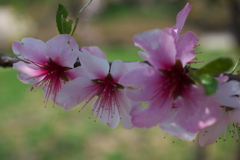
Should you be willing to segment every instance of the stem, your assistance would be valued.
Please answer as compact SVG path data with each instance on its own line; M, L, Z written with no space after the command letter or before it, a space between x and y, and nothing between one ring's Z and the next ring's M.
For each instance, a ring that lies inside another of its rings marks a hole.
M237 62L231 72L232 75L240 64L240 57Z
M78 13L75 23L73 30L71 34L72 37L77 27L80 15L81 12L89 5L90 5L93 0L90 0L89 3L86 4Z

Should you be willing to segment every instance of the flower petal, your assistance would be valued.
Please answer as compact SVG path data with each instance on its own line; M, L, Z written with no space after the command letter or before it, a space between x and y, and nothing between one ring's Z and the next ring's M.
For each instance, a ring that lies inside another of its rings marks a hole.
M217 91L214 97L216 100L217 101L223 106L238 108L240 105L240 98L235 96L240 94L240 86L239 82L235 81L227 81L229 82L220 83Z
M97 57L101 58L106 59L106 55L104 53L99 47L95 46L90 46L92 47L82 47L81 46L80 51L85 50L86 50L91 54Z
M112 62L110 70L110 74L111 74L113 78L116 83L118 82L120 78L123 74L124 65L122 61L120 60L116 60Z
M87 78L83 77L79 77L63 85L61 89L57 95L56 100L56 104L63 107L67 110L68 110L79 104L90 97L94 97L96 93L96 88L90 86L94 86L94 83L90 80Z
M30 60L39 64L44 64L48 61L48 57L46 54L46 44L42 41L37 39L31 38L23 38L21 42L17 41L14 42L12 46L13 52L21 59L26 59Z
M173 117L174 117L174 112L173 114L168 120L161 123L160 124L161 129L162 129L178 138L185 139L190 141L195 139L196 135L196 133L189 132L187 131L177 124L176 123Z
M81 55L80 53L80 61L82 69L84 70L89 79L103 79L108 75L109 71L109 65L108 61L102 58L97 57L90 54L87 50L83 50L82 53Z
M133 125L140 128L149 128L161 123L162 122L167 119L168 119L171 113L171 111L173 99L171 96L166 95L158 98L156 98L151 102L147 108L138 114L134 115L133 114L132 121Z
M182 94L182 97L179 97L175 104L176 108L177 108L175 120L177 124L187 131L192 132L194 133L199 131L201 129L211 125L216 122L220 112L220 105L210 96L205 95L203 89L199 86L188 86L188 88L186 88Z
M30 64L20 61L18 62L13 64L13 68L19 71L18 77L22 82L30 84L35 84L43 79L45 77L41 77L40 75L45 73L45 71L35 67L34 65ZM40 77L33 78L31 78L35 76L39 76Z
M230 122L235 123L240 123L240 108L236 108L238 109L235 109L231 112L229 114L230 118Z
M179 38L178 41L176 48L177 48L177 52L176 59L182 60L181 61L183 65L184 66L185 66L187 62L191 61L196 56L196 52L195 52L194 48L198 40L198 37L192 32L188 32L186 33Z
M223 110L222 110L221 114L217 122L214 124L206 128L205 128L201 131L199 133L198 137L199 141L199 145L203 147L203 146L214 143L218 137L220 137L224 131L225 131L228 124L229 122L230 124L229 116L227 115L228 113Z
M176 50L173 37L164 31L159 30L155 29L157 30L153 30L138 34L134 36L134 41L135 45L139 47L146 52L145 54L142 52L139 53L142 58L143 58L149 62L157 69L167 69L171 68L174 64L175 62Z
M82 77L86 74L85 73L82 69L81 67L78 67L71 69L65 72L66 76L71 80L72 80L78 77Z
M77 59L80 53L78 46L75 40L72 36L66 34L62 34L62 35L55 36L55 37L46 42L47 49L47 53L50 58L56 63L62 66L64 66L73 67L73 66Z
M149 64L148 64L144 62L124 62L124 74L136 69L145 68L149 67Z
M124 85L127 89L127 96L131 99L135 101L146 101L150 100L153 96L154 91L155 93L156 88L159 84L159 76L161 76L161 74L159 71L155 71L152 67L148 66L148 67L134 70L127 73L123 76L121 78L119 81L120 84Z
M21 61L18 62L13 64L13 68L21 72L22 72L27 75L31 77L36 76L44 72L44 71L37 67L34 66L36 65L26 63Z
M185 7L178 13L176 20L176 24L172 29L172 33L175 39L177 39L179 35L180 34L183 27L187 18L187 17L191 10L192 7L188 2Z
M118 100L120 107L119 106L120 115L122 122L122 124L123 128L127 129L131 129L133 126L132 121L131 123L131 118L132 118L130 114L131 107L130 103L132 102L127 98L125 91L126 90L120 90L119 94L118 95Z
M109 114L109 110L107 110L103 107L93 107L94 111L93 111L97 118L98 117L104 125L105 124L107 123L110 128L116 128L118 125L120 121L120 118L118 109L116 105L112 105L111 107L112 107L111 109L115 111L115 113L111 115ZM92 105L94 106L98 106L97 101L94 101L96 102Z
M117 108L115 108L116 112L114 116L112 117L114 118L110 118L108 122L108 125L109 127L114 129L115 128L119 125L120 121L120 118Z

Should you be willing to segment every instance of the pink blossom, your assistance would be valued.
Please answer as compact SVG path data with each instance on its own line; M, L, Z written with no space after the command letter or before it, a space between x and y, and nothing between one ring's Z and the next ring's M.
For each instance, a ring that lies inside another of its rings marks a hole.
M196 133L200 129L208 126L214 123L218 116L220 108L218 103L210 97L205 95L202 87L194 84L194 83L187 75L184 71L180 62L181 61L176 61L176 63L171 70L164 70L160 71L152 68L137 69L126 74L122 79L124 79L124 85L128 87L127 94L132 100L137 101L145 101L149 104L147 108L141 112L135 115L133 115L132 120L133 124L137 127L144 128L149 128L164 122L171 117L172 112L176 112L176 115L174 117L174 122L178 124L182 128L189 132Z
M92 100L96 97L96 99L93 104L92 111L104 124L107 123L109 127L113 128L117 127L121 118L123 127L129 129L132 127L130 113L130 101L127 97L125 91L125 87L118 81L127 70L126 67L129 67L129 65L125 66L125 64L120 60L115 60L109 66L109 62L106 59L95 56L91 53L92 49L93 48L86 48L82 49L82 53L80 56L81 67L83 72L85 72L81 74L85 76L76 78L76 79L63 86L57 98L57 103L62 106L67 110L79 104L84 101L87 103L82 107L82 109ZM134 66L138 65L136 62Z
M62 86L62 85L71 80L79 76L77 71L79 68L73 69L73 66L77 59L79 55L79 51L78 46L74 38L69 35L58 35L45 43L40 40L32 38L25 38L21 41L15 41L12 47L13 51L22 61L15 63L13 67L20 72L19 73L18 77L21 81L25 83L32 84L31 91L32 89L42 87L45 93L45 99L48 100L51 96L55 102L57 94Z
M218 117L220 110L219 103L207 96L206 96L202 87L195 84L187 74L184 67L187 63L195 57L194 47L199 39L192 32L188 32L179 38L178 37L187 16L191 8L191 7L188 3L183 10L177 15L177 24L172 28L161 30L153 30L138 34L134 38L135 45L141 48L145 52L140 52L139 55L153 66L142 68L127 73L122 79L124 79L124 85L128 87L127 94L133 101L144 101L148 102L148 107L138 114L133 114L132 121L135 127L144 128L148 128L164 122L169 119L173 111L177 111L173 121L183 129L194 134L199 130L215 123Z
M162 31L158 29L152 30L142 33L138 34L134 36L134 43L136 46L141 48L144 52L139 52L139 55L144 59L151 63L155 67L159 69L169 69L174 64L176 59L179 59L184 66L190 61L195 58L196 54L194 48L198 40L198 38L193 32L189 31L181 36L180 37L180 33L182 29L186 19L191 9L191 5L187 4L182 11L179 12L177 16L176 25L171 28L166 28ZM159 57L159 52L162 52ZM170 38L169 34L173 36ZM174 41L174 43L171 42Z
M213 95L208 98L210 98L214 100L219 103L219 108L221 108L219 115L216 122L209 126L210 127L203 128L199 134L199 142L201 146L208 144L214 143L217 138L223 133L229 123L234 123L239 122L239 114L240 98L234 95L239 95L240 91L240 86L238 82L236 81L229 81L228 83L228 79L229 78L220 76L219 78L218 76L219 84L217 92ZM160 124L160 127L167 132L179 138L190 140L191 140L195 139L196 135L196 133L190 132L183 128L177 123L176 119L177 113L178 115L178 110L173 110L170 117L167 120ZM197 117L193 115L192 117ZM186 119L186 123L188 123L187 121Z
M235 81L230 81L228 82L220 82L222 83L219 88L217 92L214 96L215 99L221 103L221 112L220 116L217 121L217 122L210 126L201 130L198 137L200 146L203 146L214 143L217 139L219 137L224 133L227 128L228 124L232 124L233 129L232 133L236 135L236 136L238 140L237 130L239 130L240 116L240 98L236 95L240 95L240 87L239 82Z

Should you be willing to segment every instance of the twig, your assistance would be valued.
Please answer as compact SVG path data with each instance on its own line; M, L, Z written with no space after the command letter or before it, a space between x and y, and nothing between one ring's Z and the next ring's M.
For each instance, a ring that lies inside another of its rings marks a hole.
M8 67L12 67L13 65L13 63L15 63L19 61L19 60L21 60L16 57L8 56L1 54L0 55L0 66L5 68Z

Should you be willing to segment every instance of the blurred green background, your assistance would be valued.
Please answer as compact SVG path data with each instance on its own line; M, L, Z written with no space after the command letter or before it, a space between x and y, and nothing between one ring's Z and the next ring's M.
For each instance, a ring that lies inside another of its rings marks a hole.
M66 112L58 106L53 107L51 100L46 108L43 102L44 97L41 91L32 92L27 89L30 85L23 84L16 78L17 72L10 68L0 68L0 160L83 160L140 160L147 159L156 160L161 159L165 160L172 159L184 160L193 159L199 160L226 159L239 159L240 147L236 140L226 133L227 141L220 140L215 144L204 148L198 147L197 142L189 142L175 138L169 135L165 138L166 134L157 127L145 130L135 128L131 130L126 130L119 127L113 130L104 125L89 118L91 113L90 106L79 113L80 105ZM184 7L187 1L181 0L151 0L147 1L141 0L94 0L92 4L83 12L75 36L80 46L97 45L106 53L109 61L120 59L127 61L136 61L141 60L137 54L138 49L134 47L132 40L134 34L157 28L173 27L177 13ZM25 37L32 37L47 41L58 34L55 22L55 14L59 3L66 7L72 19L76 17L78 11L88 1L84 0L73 0L67 1L59 0L43 1L25 0L0 0L0 52L12 56L11 45L14 40L20 40ZM206 62L221 56L231 56L235 61L239 53L239 47L238 34L236 30L238 19L234 18L238 10L233 10L234 6L239 5L239 0L201 0L189 0L193 7L182 32L193 30L200 38L198 50L199 51L198 60ZM201 63L195 67L205 64Z

